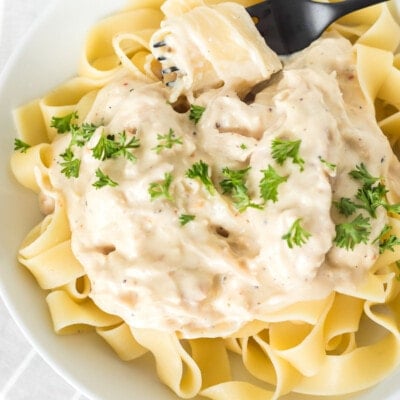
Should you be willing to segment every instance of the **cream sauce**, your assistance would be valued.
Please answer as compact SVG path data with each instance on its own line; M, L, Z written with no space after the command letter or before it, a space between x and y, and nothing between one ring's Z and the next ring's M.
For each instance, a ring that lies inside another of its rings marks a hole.
M196 104L207 107L198 124L190 120L187 113L177 113L168 101L171 93L162 83L146 84L125 78L108 85L100 91L85 121L101 125L86 146L75 151L82 159L79 179L68 179L60 173L59 157L70 141L68 134L54 142L54 161L50 171L52 183L65 199L71 226L73 252L84 267L92 283L91 296L98 306L109 313L120 315L130 326L180 332L183 337L220 336L231 334L249 321L264 318L267 313L299 301L325 298L332 290L345 292L354 291L378 257L378 244L372 243L388 220L383 207L372 222L370 241L351 250L340 249L333 244L336 224L345 221L332 204L341 197L353 197L360 184L347 174L363 161L372 175L394 180L391 171L399 169L387 140L377 126L372 106L365 100L357 81L354 56L350 43L339 37L324 37L309 48L287 59L280 79L259 93L252 104L246 104L239 98L234 84L205 90L196 98ZM258 185L269 164L288 180L279 186L277 203L269 201L263 210L251 208L239 213L229 195L223 195L219 183L223 179L222 168L241 169L250 167L247 184L252 202L261 203ZM141 147L132 151L138 159L135 164L121 158L102 161L93 158L91 149L96 145L103 130L108 133L126 132L129 138L136 134ZM303 171L290 160L279 166L271 155L271 143L274 138L301 140L300 155L305 162ZM200 181L188 178L185 172L200 159L209 165L215 192L212 196ZM298 217L311 236L305 244L291 248L283 238ZM173 201L161 197L152 201L148 191L150 183L163 181L167 172L174 176L170 189ZM182 142L157 154L158 136L168 133L170 128ZM115 187L94 188L95 172L99 167L119 184ZM181 214L192 214L196 219L183 226L178 222ZM333 171L320 158L338 166ZM242 76L250 75L243 65Z

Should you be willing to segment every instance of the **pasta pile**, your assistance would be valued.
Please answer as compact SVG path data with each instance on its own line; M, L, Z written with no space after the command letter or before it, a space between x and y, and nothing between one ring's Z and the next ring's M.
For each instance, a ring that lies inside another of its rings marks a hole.
M253 321L230 337L182 340L176 335L151 330L131 328L118 317L106 313L99 309L90 298L90 282L71 250L71 234L63 200L58 198L53 212L29 233L20 248L18 259L33 275L44 290L56 333L69 334L94 329L115 351L123 361L133 360L148 352L153 353L159 378L183 399L199 395L215 400L248 399L276 399L291 392L322 396L347 394L365 389L381 381L400 364L400 249L383 253L369 273L368 280L351 295L332 293L326 299L295 304L272 314L269 322ZM131 0L126 9L98 23L89 34L81 60L77 77L68 81L47 95L15 110L16 124L21 138L32 145L25 153L15 152L11 161L12 169L19 183L39 194L45 187L51 192L51 184L47 172L51 158L51 144L55 134L50 126L52 117L77 111L81 122L90 109L98 90L127 70L134 76L152 82L160 79L158 62L150 55L149 40L164 18L160 8L162 0ZM400 42L400 30L387 5L379 5L347 16L331 27L354 43L359 81L365 95L375 106L377 121L394 149L399 149L400 127L400 56L394 53ZM259 381L259 385L234 379L231 372L232 358L240 358L244 368ZM400 216L394 215L389 218L394 233L400 236ZM190 7L191 1L168 1L167 7ZM399 199L400 191L388 193L389 198ZM254 1L236 1L245 6L252 5ZM369 331L378 331L379 335L369 338Z

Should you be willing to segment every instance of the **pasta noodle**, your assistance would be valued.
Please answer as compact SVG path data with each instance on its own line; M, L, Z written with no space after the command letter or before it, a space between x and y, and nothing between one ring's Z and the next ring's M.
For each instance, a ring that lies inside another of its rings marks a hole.
M58 135L51 120L76 111L79 123L84 123L102 87L128 75L148 84L160 80L160 64L152 57L150 41L164 19L161 0L131 0L125 10L98 23L89 33L77 77L65 83L47 95L22 107L15 112L16 124L21 138L32 145L25 153L15 152L11 160L11 167L16 178L21 184L37 193L47 192L53 203L42 207L48 215L28 234L19 251L18 259L33 275L45 292L55 332L65 335L93 329L111 346L122 360L131 361L150 351L154 356L158 377L181 398L190 398L199 395L215 400L251 399L276 399L291 392L317 396L342 395L367 389L382 380L400 364L400 289L399 272L400 248L382 253L369 271L365 280L355 288L331 293L320 300L300 301L265 313L262 320L249 321L234 333L221 337L203 337L182 339L180 334L133 327L119 317L110 314L99 308L90 297L91 283L84 269L73 253L70 225L62 198L54 193L49 175L49 167L52 161L52 143ZM400 127L400 56L394 54L400 43L400 28L386 5L379 5L352 14L336 23L329 29L351 39L356 56L358 80L367 102L374 106L379 126L387 136L393 149L399 149ZM180 16L200 3L194 1L167 1L163 10L170 16ZM232 377L232 359L241 358L242 367L258 381L258 385ZM388 198L392 203L400 200L400 188L388 178ZM400 215L391 213L389 220L393 235L400 235ZM373 340L361 336L374 327L381 335ZM242 0L237 3L247 6L255 2ZM196 84L199 88L205 81L200 77Z

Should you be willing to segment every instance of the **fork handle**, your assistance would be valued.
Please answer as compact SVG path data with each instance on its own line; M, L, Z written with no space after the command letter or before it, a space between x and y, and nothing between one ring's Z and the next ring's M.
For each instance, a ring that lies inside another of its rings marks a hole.
M336 7L338 12L338 16L342 16L351 12L354 11L373 5L384 2L389 0L346 0L335 3L330 3L331 6Z

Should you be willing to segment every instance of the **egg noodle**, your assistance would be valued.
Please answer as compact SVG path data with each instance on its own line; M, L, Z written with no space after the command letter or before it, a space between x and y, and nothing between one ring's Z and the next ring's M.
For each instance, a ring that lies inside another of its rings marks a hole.
M63 201L57 201L53 212L29 233L20 248L18 259L34 276L41 288L46 291L46 298L56 334L70 334L93 329L111 346L122 360L131 361L150 351L154 357L159 378L181 398L190 398L197 395L216 400L251 399L276 399L290 392L321 396L346 394L363 390L379 382L391 373L400 363L400 270L397 262L400 258L400 247L382 253L368 273L366 281L350 294L334 292L324 299L296 303L270 314L268 321L252 321L228 337L181 339L179 335L156 330L132 328L119 317L104 312L90 299L91 285L84 269L72 253L70 226ZM52 190L48 172L52 157L52 142L57 134L51 126L52 118L77 111L80 121L87 115L100 89L120 75L121 69L128 70L133 76L151 83L160 79L157 62L151 55L149 41L164 17L161 0L131 0L123 11L97 23L89 33L80 63L78 76L68 81L45 96L16 110L15 119L20 138L32 145L26 152L14 152L11 163L13 173L21 184L39 194L45 189ZM400 130L400 57L394 53L400 42L400 29L386 4L353 13L330 27L354 43L359 83L367 100L375 106L377 120L394 150L398 149ZM252 383L232 378L232 358L241 358L243 367L255 378ZM192 8L197 1L167 1L168 13L178 15ZM391 213L389 219L394 233L400 237L400 215ZM400 188L390 188L389 199L400 199ZM243 0L236 2L248 7L255 2ZM373 340L367 336L370 331L378 331Z

